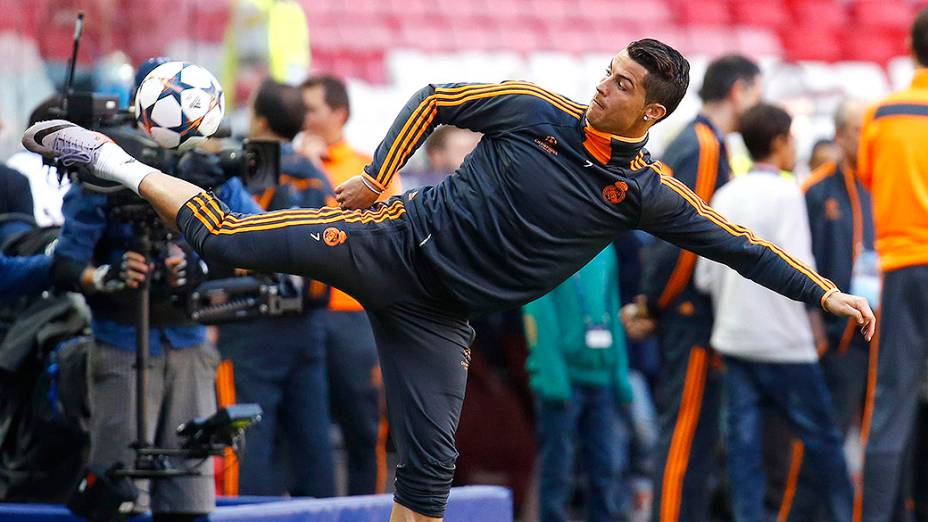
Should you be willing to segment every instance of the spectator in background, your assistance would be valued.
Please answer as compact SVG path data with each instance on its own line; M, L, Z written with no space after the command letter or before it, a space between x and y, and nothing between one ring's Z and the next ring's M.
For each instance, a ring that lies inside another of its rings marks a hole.
M843 452L843 440L837 426L831 401L818 361L810 315L821 322L818 311L807 312L804 305L743 279L735 271L715 262L699 259L694 278L697 288L711 294L715 315L710 344L724 356L728 462L732 502L735 520L746 522L768 520L763 501L765 475L762 462L762 406L768 404L785 416L805 446L810 465L817 475L817 493L824 501L832 521L850 521L853 492ZM795 141L790 131L791 117L776 106L761 104L747 111L741 118L740 131L754 164L751 172L728 183L713 198L712 205L720 213L793 253L802 262L812 265L808 218L800 189L790 181L780 177L779 172L795 166Z
M335 495L334 465L329 434L330 421L324 347L318 338L315 323L320 320L319 310L307 299L307 308L300 314L229 323L220 327L218 344L222 355L231 361L237 402L256 403L263 407L262 421L248 430L248 443L240 454L238 493L248 495L281 495L285 492L295 496L331 497ZM305 107L300 89L267 79L261 84L253 99L249 138L278 141L281 147L281 185L266 190L259 198L268 211L295 206L323 207L331 197L332 190L325 176L306 158L294 150L291 141L302 128Z
M639 303L625 306L624 315L639 318L625 326L631 338L637 338L649 331L636 324L654 317L658 322L659 343L662 362L656 385L655 398L659 420L659 437L655 466L653 520L705 520L708 515L711 480L717 462L716 451L719 440L719 410L721 391L718 360L709 345L713 316L710 299L695 288L691 280L697 255L656 239L646 250ZM700 113L667 148L661 161L672 171L673 176L688 186L704 201L708 202L718 188L728 182L731 170L724 138L737 130L740 116L760 99L762 87L758 65L743 56L729 55L714 60L707 68L699 94L704 103Z
M327 359L330 400L333 414L341 429L348 456L348 494L353 495L380 493L384 491L387 470L386 461L386 418L380 407L384 400L376 345L368 318L359 302L340 290L332 288L328 308L319 319ZM317 158L334 187L359 174L372 159L368 156L355 150L345 141L344 128L350 115L350 104L345 83L331 75L308 78L301 86L306 109L302 150L308 156ZM398 176L380 199L385 199L402 191Z
M855 100L847 100L840 105L835 115L835 132L834 143L839 152L838 161L828 161L819 166L802 185L810 223L812 250L818 272L840 287L849 289L869 298L874 309L878 308L878 290L875 285L867 284L867 280L878 282L875 273L866 274L865 263L875 267L873 245L874 232L869 191L855 177L860 131L866 104ZM833 402L839 428L846 437L853 420L858 418L865 394L869 344L857 331L853 322L838 320L829 314L824 319L827 342L819 361ZM792 508L780 512L794 520L814 520L823 506L816 490L816 478L812 467L802 462L803 447L801 442L793 442L793 459L800 467ZM868 286L873 290L865 291Z
M62 225L64 220L62 209L63 198L70 188L70 181L66 176L59 181L57 170L52 166L45 165L41 156L23 149L12 155L7 162L7 166L14 168L23 174L28 180L34 206L33 212L37 226ZM45 100L33 110L29 117L29 126L39 121L52 119L57 116L52 113L52 109L61 107L61 95L54 95Z
M840 162L843 156L841 148L834 140L826 139L822 139L815 142L811 150L808 162L808 167L810 172L814 171L825 164L834 164ZM840 131L836 127L836 133Z
M409 188L421 186L433 186L446 176L451 174L463 163L464 159L478 144L481 134L465 129L448 125L444 125L436 128L424 145L427 161L427 170L414 174L405 176L404 180Z
M619 318L618 266L614 249L608 247L576 274L546 295L522 307L529 351L528 365L531 386L537 397L537 430L540 452L540 518L542 522L567 521L566 508L571 495L571 479L573 472L574 440L582 452L583 467L590 485L586 520L607 522L619 519L616 491L619 487L619 457L624 448L618 448L618 408L632 401L624 334Z
M29 230L34 216L33 209L33 199L28 179L15 169L0 164L0 247L7 240L18 233Z
M911 29L910 44L916 70L910 87L885 98L867 111L862 128L856 172L864 185L872 191L875 244L882 273L881 320L877 339L871 347L870 368L861 437L865 450L863 482L855 502L855 520L878 521L911 518L910 488L902 478L907 476L920 387L926 378L926 359L928 355L928 331L925 326L925 311L928 307L928 137L928 9L921 9Z

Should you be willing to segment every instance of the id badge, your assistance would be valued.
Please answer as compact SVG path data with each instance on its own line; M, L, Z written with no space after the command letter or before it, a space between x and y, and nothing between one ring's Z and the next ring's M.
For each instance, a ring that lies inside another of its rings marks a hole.
M605 349L611 347L613 342L611 330L600 327L591 327L587 329L585 338L587 347L593 349Z

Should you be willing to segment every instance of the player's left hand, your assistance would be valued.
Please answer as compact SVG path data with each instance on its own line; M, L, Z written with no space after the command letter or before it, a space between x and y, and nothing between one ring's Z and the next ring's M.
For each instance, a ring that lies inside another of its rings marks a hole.
M827 311L838 316L844 317L848 317L854 320L860 328L861 332L867 341L871 340L876 328L876 319L866 299L864 298L839 292L835 292L828 296L824 303L823 308Z
M347 210L365 209L371 207L380 195L365 183L365 182L360 174L349 179L335 188L335 196L340 208Z

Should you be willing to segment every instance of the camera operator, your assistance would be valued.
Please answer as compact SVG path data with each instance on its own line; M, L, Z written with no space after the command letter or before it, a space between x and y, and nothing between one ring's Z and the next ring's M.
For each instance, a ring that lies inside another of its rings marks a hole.
M92 329L95 342L90 354L91 453L89 466L104 470L119 462L131 466L135 457L130 445L136 440L135 368L137 292L132 291L150 277L150 356L146 370L148 431L143 438L160 448L178 448L180 444L175 429L193 417L210 416L216 409L214 381L219 358L216 348L206 341L206 328L190 320L176 298L203 274L203 264L183 241L167 234L149 258L140 253L135 227L112 216L113 196L87 191L76 182L65 196L62 210L65 220L55 253L52 271L56 285L83 292L92 311ZM153 510L155 519L188 519L211 511L215 505L211 460L174 460L169 463L177 469L197 469L199 475L156 479L149 488L143 485L133 511ZM232 178L216 188L242 212L261 212L238 178ZM137 82L164 59L146 61L136 77ZM210 168L209 156L194 152L204 160L191 162L195 169ZM116 128L114 132L131 132L135 129Z
M240 455L239 493L251 495L280 495L285 491L294 496L328 497L335 494L332 448L329 439L329 413L325 357L321 341L314 338L314 322L318 321L319 308L309 305L302 314L230 323L221 326L218 345L222 354L232 361L237 401L259 404L263 411L263 420L248 431L248 443ZM291 140L301 130L305 110L300 90L266 79L253 97L249 139L276 139L281 145L281 184L264 192L258 198L270 210L299 206L316 208L333 202L331 188L324 174L302 155L294 151ZM311 295L318 286L307 282L306 292Z

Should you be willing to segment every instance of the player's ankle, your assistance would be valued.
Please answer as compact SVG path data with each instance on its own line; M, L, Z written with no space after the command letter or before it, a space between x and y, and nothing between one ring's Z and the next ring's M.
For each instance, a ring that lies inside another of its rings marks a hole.
M150 173L157 170L138 161L127 153L120 147L114 143L107 143L102 145L93 167L95 174L102 178L120 183L138 194L141 181Z

